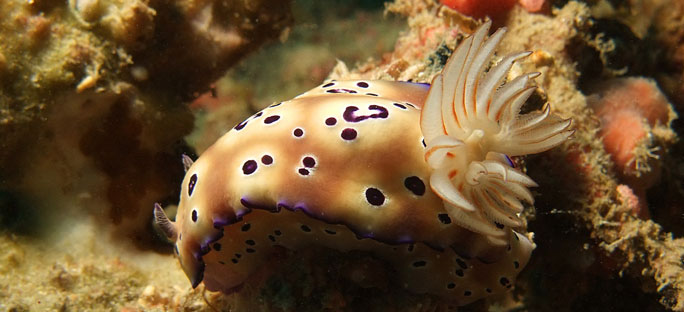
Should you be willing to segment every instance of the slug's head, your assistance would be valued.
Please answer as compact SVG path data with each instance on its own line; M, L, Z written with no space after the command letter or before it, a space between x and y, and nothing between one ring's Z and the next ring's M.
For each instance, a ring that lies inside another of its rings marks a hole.
M209 251L209 244L221 238L223 234L222 227L228 223L230 219L234 219L235 215L226 217L221 213L229 210L222 207L222 191L219 186L222 185L214 180L221 175L208 169L211 159L201 158L194 162L187 156L183 155L183 162L186 170L186 174L182 183L179 206L177 211L175 223L169 219L160 205L156 203L154 209L155 221L170 240L174 241L174 251L179 258L182 268L195 287L202 281L204 268L202 256Z

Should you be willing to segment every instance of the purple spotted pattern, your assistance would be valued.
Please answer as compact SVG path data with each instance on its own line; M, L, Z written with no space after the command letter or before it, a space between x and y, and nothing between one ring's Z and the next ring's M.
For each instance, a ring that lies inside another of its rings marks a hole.
M345 128L341 133L342 140L343 139L348 141L353 140L357 137L357 132L355 129L351 128Z
M355 90L348 89L342 88L340 89L330 89L325 91L328 93L344 93L355 94L358 92Z
M383 119L387 118L389 114L388 110L384 107L377 105L373 104L368 106L369 110L378 112L368 115L357 115L354 113L360 109L355 106L347 106L343 114L343 118L348 122L358 122L372 118L374 119L376 118Z
M266 124L270 124L275 122L280 119L280 116L278 115L274 115L267 117L264 120L265 125Z

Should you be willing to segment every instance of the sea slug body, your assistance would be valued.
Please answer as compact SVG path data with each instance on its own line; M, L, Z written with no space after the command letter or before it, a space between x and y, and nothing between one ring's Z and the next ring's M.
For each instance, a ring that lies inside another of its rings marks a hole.
M531 179L513 167L508 157L545 151L561 143L571 135L570 122L551 114L548 105L543 111L520 115L520 107L534 89L527 84L537 73L523 75L504 84L505 77L514 62L529 53L508 56L485 73L487 63L504 33L502 28L485 41L490 24L486 23L459 45L442 72L431 85L384 81L330 81L291 100L272 105L234 127L194 162L184 159L187 169L175 222L169 221L160 205L155 205L155 216L158 224L173 241L182 267L194 287L203 282L208 289L228 293L238 291L243 283L263 265L276 248L298 250L316 246L344 252L357 251L368 252L390 264L396 273L397 286L418 294L432 294L458 306L511 289L515 278L528 261L534 246L519 217L524 201L531 203L533 199L528 187L536 185Z

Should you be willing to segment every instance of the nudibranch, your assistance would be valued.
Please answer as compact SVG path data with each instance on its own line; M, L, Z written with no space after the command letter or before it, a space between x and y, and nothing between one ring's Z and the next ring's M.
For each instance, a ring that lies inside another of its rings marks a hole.
M536 185L528 176L516 169L509 157L545 151L563 142L572 134L571 121L552 114L548 105L541 111L520 115L520 107L535 89L528 84L538 73L526 74L506 82L505 78L513 63L530 54L526 52L507 56L489 69L488 63L505 30L499 29L485 41L490 25L486 23L458 46L443 70L430 84L382 81L330 81L291 100L271 105L237 125L194 161L184 157L187 172L182 185L179 205L175 222L169 220L160 205L155 205L155 220L173 242L183 270L195 288L202 281L208 290L235 292L278 249L300 250L311 247L323 247L342 252L356 251L367 252L391 265L398 286L414 293L439 296L449 303L463 305L483 297L509 290L515 278L528 261L534 245L519 216L526 202L532 205L533 197L528 188Z

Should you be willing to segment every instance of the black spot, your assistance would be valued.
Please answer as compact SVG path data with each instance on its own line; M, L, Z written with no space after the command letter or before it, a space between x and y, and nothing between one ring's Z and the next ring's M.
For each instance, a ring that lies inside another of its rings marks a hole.
M300 175L305 175L303 176L309 175L309 170L305 168L300 168L299 167L298 172Z
M503 229L504 227L504 225L500 223L496 222L494 222L495 226L499 229Z
M247 125L248 121L246 120L242 122L235 126L234 129L238 131L242 129Z
M220 264L225 265L225 262L221 261L218 261Z
M326 125L331 126L335 125L337 122L336 118L332 117L330 117L326 119L325 122Z
M383 204L385 200L385 197L383 193L379 190L375 188L370 188L366 189L365 194L367 200L370 204L375 206L379 206Z
M427 264L426 261L421 261L423 260L419 261L413 262L413 267L423 267Z
M273 163L273 158L269 155L263 155L261 159L262 163L266 165L269 165Z
M266 124L270 124L275 122L280 119L280 116L278 115L273 115L264 119L264 123Z
M411 103L407 102L405 104L413 108L416 108L416 106Z
M274 233L276 236L281 236L282 234L283 233L279 230L275 230Z
M330 87L336 84L333 83L331 82L329 83L328 83L322 86L322 88L325 88Z
M238 262L238 260L234 258L231 259L232 263L237 264Z
M191 217L193 222L197 222L198 217L197 212L196 210L192 210Z
M273 242L277 241L276 240L274 236L269 234L268 236L269 240L271 240Z
M377 98L378 94L372 93L366 93L366 95L371 96L376 96Z
M256 250L251 248L247 248L244 250L248 253L252 253L256 252Z
M179 255L179 250L177 245L175 245L174 248L174 250L177 255Z
M328 234L332 235L336 235L336 231L331 230L327 229L323 230Z
M247 230L248 232L251 227L251 224L249 223L244 224L241 228L241 231L246 232Z
M407 249L410 253L411 252L414 250L415 245L413 244L409 244Z
M424 139L422 139L421 142L424 148L426 147L426 144Z
M408 108L404 105L399 103L393 103L393 105L401 109L405 110Z
M519 262L518 261L514 261L513 264L514 264L514 268L517 269L519 268Z
M404 181L404 186L414 194L418 196L421 196L425 194L426 188L424 183L419 177L415 176L410 176L412 177L407 177Z
M459 269L455 271L456 275L460 276L458 277L463 277L464 275L464 274L463 270Z
M492 293L492 290L490 288L486 288L485 291L488 293Z
M216 251L220 251L222 247L220 243L215 243L213 246L213 247Z
M197 182L197 174L193 174L190 179L189 183L188 184L188 196L191 196L194 190L195 186Z
M307 232L311 232L311 229L306 225L301 225L300 227L302 231Z
M257 162L253 160L250 159L243 164L242 170L245 175L247 175L251 174L255 172L257 168Z
M256 244L254 240L248 239L250 240L246 240L245 242L247 245L254 246Z
M309 156L307 156L303 158L302 162L305 167L312 168L315 166L316 162L314 158Z
M449 218L448 214L442 213L443 214L438 214L438 219L444 224L450 224L452 222L450 216Z
M303 136L304 132L301 128L295 128L293 132L293 134L295 137L299 137Z
M472 292L468 290L467 290L465 291L464 292L464 296L471 296L472 294Z
M508 244L507 247L507 251L510 252L512 248L510 244Z
M506 286L510 284L510 281L505 277L501 277L500 280L501 285Z
M235 253L235 257L239 259L240 257L241 259L241 254L237 253Z
M347 140L354 140L357 136L357 132L355 129L349 128L345 128L341 133L341 135L342 139Z
M467 264L462 260L458 258L456 258L456 261L459 266L460 267L465 270L466 269L468 268Z
M358 81L357 86L363 88L367 88L369 87L368 83L364 82L359 82Z
M268 107L270 107L270 108L278 106L282 104L282 102L274 104Z
M263 114L263 112L261 111L257 113L256 113L254 117L255 118L261 117Z
M449 283L447 286L448 289L454 289L456 286L456 284L454 283Z

